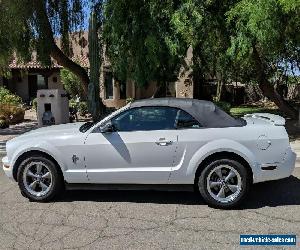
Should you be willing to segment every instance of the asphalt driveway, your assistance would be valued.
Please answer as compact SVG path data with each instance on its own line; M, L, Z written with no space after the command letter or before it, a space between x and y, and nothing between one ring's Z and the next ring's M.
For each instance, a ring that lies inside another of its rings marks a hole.
M64 194L62 199L53 203L32 203L20 195L17 185L6 178L1 167L0 174L0 249L61 249L65 248L76 249L80 248L87 249L225 249L239 248L239 234L296 234L299 240L300 232L300 164L292 176L284 180L258 184L253 187L247 200L241 209L230 211L224 211L210 208L193 193L185 192L124 191L69 191Z

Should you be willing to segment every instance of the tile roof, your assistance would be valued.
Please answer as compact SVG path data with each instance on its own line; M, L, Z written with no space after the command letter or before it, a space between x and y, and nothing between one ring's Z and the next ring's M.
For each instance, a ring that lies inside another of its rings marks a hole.
M19 61L15 58L16 59L13 59L9 65L9 68L12 69L40 69L61 68L63 67L56 62L57 61L52 60L51 65L52 66L46 66L42 65L39 61L35 60L31 60L30 62L25 63L21 61ZM71 60L75 62L80 64L81 66L85 68L89 68L89 60L87 56L82 55L78 55L71 58Z

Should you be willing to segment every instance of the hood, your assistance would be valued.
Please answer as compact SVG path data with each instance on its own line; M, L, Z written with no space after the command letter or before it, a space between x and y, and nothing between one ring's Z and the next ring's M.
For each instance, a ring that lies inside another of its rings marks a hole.
M63 135L67 135L71 134L80 133L79 129L81 125L85 124L82 122L78 123L71 123L56 125L39 128L28 132L21 135L16 138L21 139L23 139L27 137L45 136L54 135L52 136Z

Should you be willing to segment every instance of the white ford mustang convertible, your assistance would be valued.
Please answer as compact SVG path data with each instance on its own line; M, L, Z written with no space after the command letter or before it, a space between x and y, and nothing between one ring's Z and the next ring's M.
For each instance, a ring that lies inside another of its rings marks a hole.
M33 201L48 201L63 191L64 188L71 189L85 188L100 189L144 188L155 189L166 187L170 189L191 187L199 193L209 205L222 208L237 206L245 197L251 184L288 177L294 170L296 155L291 149L285 126L285 119L279 116L270 114L251 114L238 119L233 118L216 106L212 102L189 99L161 98L136 101L116 111L98 123L75 123L46 127L31 131L7 142L6 148L7 156L3 158L3 169L8 177L18 182L22 194Z

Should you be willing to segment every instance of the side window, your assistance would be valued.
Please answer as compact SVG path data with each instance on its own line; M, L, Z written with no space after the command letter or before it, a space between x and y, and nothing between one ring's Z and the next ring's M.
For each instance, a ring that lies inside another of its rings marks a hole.
M176 122L177 128L200 128L202 127L198 121L194 119L191 115L186 112L182 110L179 110L179 111Z
M175 129L175 122L178 110L174 108L168 107L143 107L131 109L122 113L118 116L112 119L111 122L114 126L117 131L141 131L158 130Z

